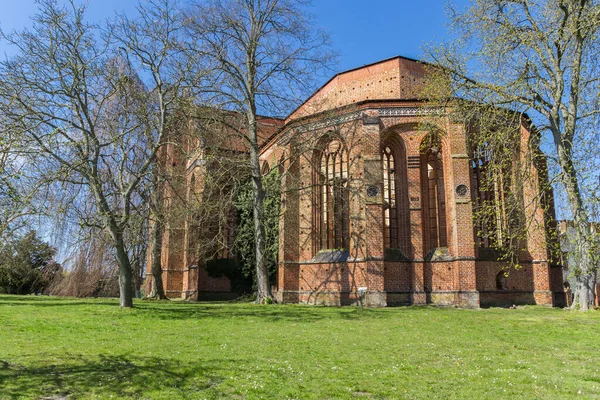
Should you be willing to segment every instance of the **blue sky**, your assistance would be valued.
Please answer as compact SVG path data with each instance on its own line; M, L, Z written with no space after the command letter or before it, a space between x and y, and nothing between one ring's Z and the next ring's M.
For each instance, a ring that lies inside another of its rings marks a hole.
M423 1L405 0L314 0L312 11L316 17L318 25L324 28L331 33L334 49L340 53L338 70L342 71L398 55L414 58L421 58L423 44L448 36L445 27L444 0L427 0ZM0 27L6 32L29 25L29 16L36 13L35 0L0 0ZM134 15L138 0L88 0L88 16L93 20L101 21L116 11ZM0 56L11 52L6 43L0 42ZM461 6L466 4L468 0L452 0L453 4Z
M377 61L399 55L420 59L422 55L422 45L448 36L446 29L446 19L444 9L446 0L427 0L423 1L399 0L319 0L315 2L314 12L319 24L331 33L335 48L340 54L340 70L346 70ZM453 0L452 3L461 6L467 4L467 0Z

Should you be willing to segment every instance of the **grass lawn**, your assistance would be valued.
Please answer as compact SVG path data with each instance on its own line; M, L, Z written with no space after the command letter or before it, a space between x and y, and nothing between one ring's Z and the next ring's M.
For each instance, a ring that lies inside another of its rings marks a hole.
M556 309L529 307L517 309L466 310L425 307L374 309L312 307L287 305L258 306L250 304L137 301L131 310L119 309L117 300L88 300L25 296L0 296L0 399L120 398L137 399L255 399L326 399L330 398L399 399L484 399L517 398L535 399L600 398L600 313L596 311L584 314Z

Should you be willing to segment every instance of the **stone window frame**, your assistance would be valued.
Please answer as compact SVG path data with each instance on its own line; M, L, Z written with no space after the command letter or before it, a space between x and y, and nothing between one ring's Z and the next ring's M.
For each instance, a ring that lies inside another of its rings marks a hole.
M313 167L313 219L315 228L315 254L324 250L340 250L349 248L349 182L350 178L349 171L349 151L343 139L338 135L330 132L321 142L314 154Z
M491 155L485 145L482 145L473 150L473 157L471 161L471 169L473 209L475 213L481 207L485 207L484 202L493 204L495 215L494 220L488 221L484 221L480 218L474 221L474 234L477 248L500 248L503 244L503 234L508 228L509 219L507 215L505 195L510 186L510 174L503 170L494 174L493 188L483 189L481 183L488 173Z
M382 142L381 157L382 155L383 189L384 212L383 219L384 241L384 248L401 250L404 252L408 251L410 247L410 207L408 199L408 189L407 184L408 180L407 161L405 145L397 132L394 131L387 135ZM393 172L389 170L393 168Z
M442 144L431 147L421 154L422 196L423 224L426 241L425 239L424 243L428 248L426 251L437 248L448 247L447 216L447 210L448 201L446 196L443 151Z

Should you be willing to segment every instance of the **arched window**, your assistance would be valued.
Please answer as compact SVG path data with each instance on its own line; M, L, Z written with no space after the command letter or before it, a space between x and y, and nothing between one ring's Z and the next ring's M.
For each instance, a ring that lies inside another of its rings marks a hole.
M472 167L473 203L473 208L476 217L474 225L476 241L479 247L486 248L502 246L506 240L505 236L508 232L509 222L506 197L510 191L510 180L509 168L504 165L497 165L492 160L493 154L485 143L479 146L473 153ZM517 221L518 217L512 220Z
M446 216L446 203L445 198L442 153L440 149L433 148L425 152L423 166L423 175L424 180L423 185L423 191L425 226L427 227L429 248L447 247Z
M269 174L270 170L270 167L268 162L266 161L264 161L261 168L261 175L265 176L265 175Z
M506 290L508 289L507 282L507 276L505 272L501 271L497 274L496 279L496 290Z
M278 171L280 176L283 176L285 168L286 155L285 152L281 155L278 166Z
M384 242L385 248L401 249L407 255L410 251L410 229L406 164L404 147L398 137L392 136L386 140L382 150L383 174L384 225Z
M235 228L237 225L235 208L232 207L220 217L218 223L218 230L217 241L218 251L216 257L219 258L233 258L233 245L235 238Z
M349 214L348 169L348 153L342 142L338 139L333 139L326 144L318 155L318 179L316 187L318 191L316 213L318 224L317 250L332 249L347 249L349 245Z
M191 178L190 180L189 187L190 199L195 193L196 187L195 189L196 184L196 180L195 173L193 173Z
M384 235L386 248L398 248L398 229L399 223L398 219L397 198L397 182L396 158L390 146L385 146L383 152L383 174L384 179L383 194L385 204L384 215L384 222L385 230Z
M197 217L194 213L191 213L188 218L187 224L188 224L187 236L188 254L188 262L190 265L197 262L197 253L196 248L198 241L198 237L200 233ZM189 182L187 197L188 204L192 204L196 206L195 202L196 198L196 177L193 172Z

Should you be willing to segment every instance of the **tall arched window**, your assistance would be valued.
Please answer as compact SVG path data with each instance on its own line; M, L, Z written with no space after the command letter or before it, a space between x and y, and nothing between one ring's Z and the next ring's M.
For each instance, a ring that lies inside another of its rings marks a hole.
M264 175L268 175L270 171L270 167L268 162L266 161L264 161L261 168L261 175L266 176Z
M278 170L280 177L283 176L285 168L286 155L285 152L281 155L278 166Z
M383 152L383 179L384 177L383 194L385 207L384 212L384 225L385 229L384 233L385 245L386 248L399 248L398 240L399 236L398 231L399 223L397 203L397 179L396 158L392 149L389 145L385 145Z
M196 189L196 182L195 173L193 173L189 184L189 199L190 201L193 197L195 193Z
M384 220L384 244L385 248L399 249L407 256L411 255L410 220L410 214L408 198L408 186L406 158L405 148L399 135L393 134L387 137L382 148L383 178Z
M188 229L187 233L188 237L187 243L188 247L188 263L192 264L197 262L197 243L198 245L200 231L198 221L198 216L194 213L190 213L188 221ZM195 204L196 198L196 179L195 174L193 172L189 182L187 197L188 204Z
M474 152L472 161L473 207L476 217L474 225L476 241L479 247L485 248L502 246L506 240L505 236L508 232L509 220L517 221L519 217L513 218L508 218L507 199L510 189L510 177L508 165L498 165L492 161L493 154L485 144L478 147Z
M429 248L446 247L447 243L446 218L446 207L442 155L441 149L433 148L425 153L423 167L423 188L425 204L424 210L426 227L428 228L428 238Z
M318 155L318 177L317 188L318 192L317 201L318 231L317 250L330 249L345 249L349 247L349 210L348 175L348 153L342 142L338 139L333 139L326 144Z

